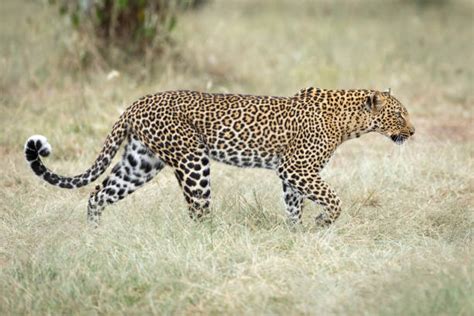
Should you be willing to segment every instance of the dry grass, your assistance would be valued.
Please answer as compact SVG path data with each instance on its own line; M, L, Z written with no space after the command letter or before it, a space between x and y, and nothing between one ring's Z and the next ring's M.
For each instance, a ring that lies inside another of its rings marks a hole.
M82 70L66 52L76 54L73 34L61 31L65 26L49 10L37 4L10 0L2 4L0 20L1 75L0 80L0 175L0 314L312 314L473 315L473 116L474 57L471 1L450 1L447 5L416 6L407 1L355 1L343 6L333 6L331 1L260 1L217 1L182 18L176 35L176 47L155 64L153 72L144 71L140 62L123 68L136 70L111 81L106 80L107 69ZM323 174L341 196L345 209L339 221L329 229L317 230L312 221L319 208L307 203L304 226L293 232L285 224L279 180L266 170L244 170L213 164L214 211L211 223L197 224L188 219L183 199L171 171L166 169L155 181L117 205L107 208L101 228L91 232L85 225L85 209L89 188L65 192L38 181L23 161L22 144L31 133L46 134L54 148L47 165L63 174L74 174L84 170L96 155L105 136L121 109L139 96L154 91L183 88L203 90L288 95L308 85L330 88L368 87L381 88L390 87L411 112L418 135L402 148L376 134L343 144Z

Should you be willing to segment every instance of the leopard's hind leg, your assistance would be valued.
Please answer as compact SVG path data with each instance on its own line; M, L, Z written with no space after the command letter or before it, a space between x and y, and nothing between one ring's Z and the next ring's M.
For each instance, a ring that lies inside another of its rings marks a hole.
M97 227L99 223L101 214L106 205L112 204L124 198L149 181L165 166L164 162L159 158L138 140L133 137L129 137L122 159L115 165L110 174L90 195L87 214L88 221L93 227Z
M193 220L201 219L208 215L210 210L209 210L211 198L210 177L210 164L209 157L206 151L201 149L199 149L184 156L175 170L176 177L179 183L182 188L185 199L188 205L189 215Z

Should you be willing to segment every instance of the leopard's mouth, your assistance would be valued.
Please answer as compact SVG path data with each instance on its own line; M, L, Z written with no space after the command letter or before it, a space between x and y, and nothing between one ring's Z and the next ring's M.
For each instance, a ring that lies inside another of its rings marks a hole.
M390 137L392 141L399 145L403 144L408 138L410 136L401 133L399 134L392 134Z

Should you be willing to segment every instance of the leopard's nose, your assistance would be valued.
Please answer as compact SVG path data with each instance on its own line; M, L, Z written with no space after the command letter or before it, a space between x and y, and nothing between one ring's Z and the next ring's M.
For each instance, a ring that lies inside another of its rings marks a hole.
M410 136L414 135L415 131L415 129L412 125L409 131L410 135Z

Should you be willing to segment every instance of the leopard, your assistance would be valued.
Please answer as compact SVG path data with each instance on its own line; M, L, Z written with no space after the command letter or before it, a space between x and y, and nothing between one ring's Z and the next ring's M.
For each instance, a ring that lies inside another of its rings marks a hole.
M103 147L92 165L84 172L75 176L63 176L52 171L44 165L41 157L46 157L53 151L45 136L33 135L25 142L24 151L27 163L34 173L49 184L66 189L80 188L94 182L107 170L122 144L126 140L122 157L109 174L90 194L87 207L87 220L94 227L98 227L104 208L123 199L154 178L166 166L171 167L184 195L190 217L195 220L208 218L210 213L211 194L210 165L212 161L245 168L263 168L273 170L281 181L287 218L291 224L302 223L303 200L308 199L323 209L315 218L317 226L328 226L335 222L341 213L341 201L335 191L321 176L321 172L339 145L346 141L374 131L385 136L398 145L402 144L416 132L404 105L388 91L368 89L333 90L310 87L301 90L289 97L222 93L210 93L186 90L165 91L143 96L126 108L107 135Z

